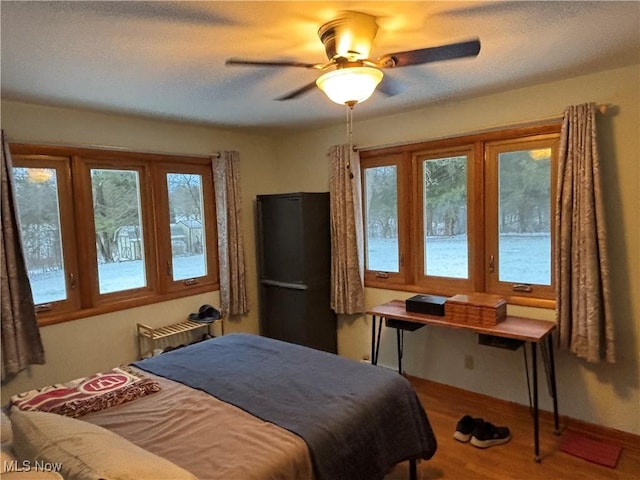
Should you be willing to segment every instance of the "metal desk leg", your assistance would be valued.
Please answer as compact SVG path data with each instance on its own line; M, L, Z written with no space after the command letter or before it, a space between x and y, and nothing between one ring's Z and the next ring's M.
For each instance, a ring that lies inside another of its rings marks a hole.
M401 376L402 374L402 367L403 347L403 338L401 330L402 329L396 328L397 338L397 343L398 365L398 372Z
M552 334L548 334L548 340L549 372L551 389L551 393L553 402L554 416L554 432L556 435L560 435L559 420L557 400L557 392L556 381L555 368L553 348L553 343Z
M383 321L383 317L380 317L379 320L377 336L376 347L376 352L375 365L377 365L379 354L380 345L381 337L381 333Z
M381 333L383 318L376 319L376 315L372 315L372 327L371 362L373 365L377 365L380 346ZM379 320L377 335L376 334L376 321Z
M537 364L537 346L536 342L531 342L532 362L533 403L534 425L534 459L536 463L540 463L541 461L539 453L539 422L538 387Z
M410 462L410 480L418 480L417 473L417 460L415 459L411 459Z
M376 322L377 320L375 315L372 315L372 323L371 344L371 355L370 359L372 364L375 365L377 364L376 351L375 347L376 337L375 333L376 329Z

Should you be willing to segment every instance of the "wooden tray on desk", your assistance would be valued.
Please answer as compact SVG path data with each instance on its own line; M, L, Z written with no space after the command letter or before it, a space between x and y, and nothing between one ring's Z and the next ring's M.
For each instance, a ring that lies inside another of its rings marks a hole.
M447 299L445 303L445 319L451 322L474 326L495 326L506 318L506 310L507 302L502 298L495 295L479 293L472 294L459 294Z

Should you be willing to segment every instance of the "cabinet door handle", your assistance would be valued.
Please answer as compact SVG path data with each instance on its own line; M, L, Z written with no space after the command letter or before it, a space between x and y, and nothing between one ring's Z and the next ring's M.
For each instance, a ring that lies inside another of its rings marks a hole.
M259 281L262 285L273 286L283 288L287 288L299 290L304 290L308 289L308 285L306 284L287 282L282 282L273 280L263 279Z
M187 286L189 286L197 284L198 280L194 278L192 278L184 281L184 284Z
M376 272L375 277L376 275L376 278L386 279L389 278L389 274L387 272L383 272L379 271L380 272Z
M494 273L495 267L495 259L494 255L491 255L489 261L489 271L490 273Z

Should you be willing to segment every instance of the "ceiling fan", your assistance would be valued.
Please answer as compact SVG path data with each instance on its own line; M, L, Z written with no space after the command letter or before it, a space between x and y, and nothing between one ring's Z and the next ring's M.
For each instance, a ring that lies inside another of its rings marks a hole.
M296 98L312 90L317 85L334 102L352 106L367 99L374 91L383 78L382 69L388 69L418 65L452 59L478 56L481 42L477 39L456 43L386 54L374 60L369 58L373 40L378 29L375 17L365 13L346 11L336 18L319 27L318 35L324 46L329 61L325 63L309 63L290 61L266 60L266 61L231 58L226 60L225 65L269 67L295 67L318 70L324 72L317 80L280 97L275 100L288 100ZM394 95L399 93L397 86L392 83L382 83L380 90L387 95Z

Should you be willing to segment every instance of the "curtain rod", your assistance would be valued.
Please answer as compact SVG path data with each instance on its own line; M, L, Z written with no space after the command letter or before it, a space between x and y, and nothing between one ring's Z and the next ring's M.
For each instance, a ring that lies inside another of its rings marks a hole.
M486 133L507 128L515 128L529 126L535 126L553 122L561 122L564 118L564 113L556 115L539 118L540 119L519 122L506 125L505 124L492 126L479 130L464 133L463 135L470 135ZM397 143L363 147L353 146L353 151L362 151L375 150L395 147L408 144L405 142ZM597 112L604 115L609 110L610 104L599 104L595 106ZM438 140L451 137L437 137L439 138L430 139L427 141ZM415 140L408 143L420 143L422 140Z
M544 123L554 121L562 121L564 118L564 113L561 114L545 117L539 119L534 121L526 122L521 122L526 124L537 123ZM597 104L596 109L597 113L606 114L609 108L609 104Z

